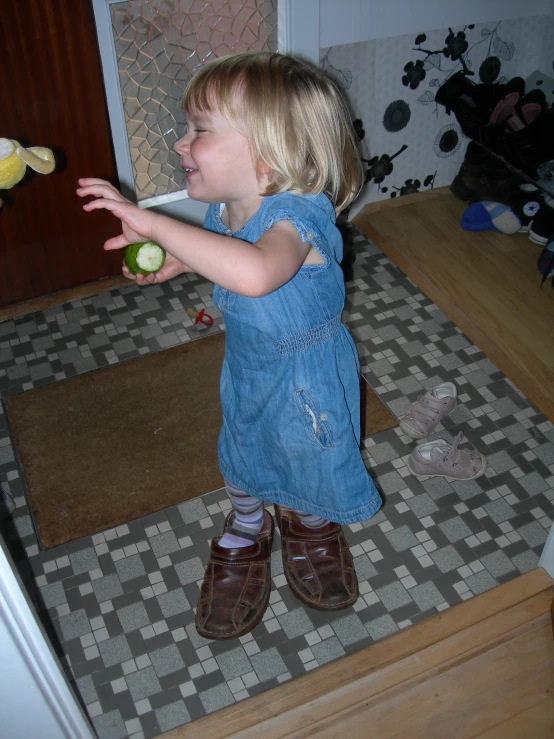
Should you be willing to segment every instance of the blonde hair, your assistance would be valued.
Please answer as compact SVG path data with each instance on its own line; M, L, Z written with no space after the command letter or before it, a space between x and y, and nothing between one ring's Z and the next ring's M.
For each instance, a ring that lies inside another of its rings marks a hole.
M219 112L248 139L255 163L264 163L271 171L270 182L263 196L289 191L304 194L326 193L338 213L350 204L361 188L364 176L350 114L344 93L336 82L314 66L289 56L268 52L248 52L212 60L198 70L188 85L183 102L185 114L192 111Z

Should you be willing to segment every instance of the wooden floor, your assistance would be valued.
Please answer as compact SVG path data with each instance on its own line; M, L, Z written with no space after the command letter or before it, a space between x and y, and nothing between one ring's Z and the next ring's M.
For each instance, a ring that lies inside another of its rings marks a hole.
M432 300L450 317L453 321L503 372L545 416L554 422L554 292L550 279L540 288L541 276L537 268L537 260L543 248L530 241L525 234L506 235L491 231L469 232L461 228L460 220L467 204L456 199L446 187L367 205L353 221Z
M554 582L544 570L537 569L521 577L349 655L267 692L234 705L162 735L163 739L261 739L300 739L313 736L323 739L336 739L341 736L383 739L519 739L551 739L554 735L554 645L550 608L554 594Z

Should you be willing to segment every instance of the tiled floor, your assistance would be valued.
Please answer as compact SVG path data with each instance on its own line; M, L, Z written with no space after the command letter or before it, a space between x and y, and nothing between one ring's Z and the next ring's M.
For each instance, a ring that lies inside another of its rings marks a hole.
M46 551L39 551L3 412L0 418L0 482L16 500L14 515L0 523L25 582L100 739L149 738L284 682L535 568L554 514L554 428L474 345L365 237L357 235L354 281L348 283L347 321L357 340L366 378L392 412L400 415L421 392L440 381L453 380L459 389L459 406L433 436L451 439L461 429L471 445L488 456L488 473L474 482L448 482L442 477L422 482L410 475L404 463L414 443L394 428L364 441L367 464L387 502L375 518L346 528L360 581L361 597L353 609L329 615L302 607L289 591L283 575L277 534L272 559L273 589L267 615L254 632L236 641L210 642L196 635L192 619L211 538L220 532L229 503L222 489L111 530ZM199 337L186 309L204 307L218 319L210 298L211 286L200 279L183 277L165 285L139 289L133 285L0 324L0 389L1 398Z

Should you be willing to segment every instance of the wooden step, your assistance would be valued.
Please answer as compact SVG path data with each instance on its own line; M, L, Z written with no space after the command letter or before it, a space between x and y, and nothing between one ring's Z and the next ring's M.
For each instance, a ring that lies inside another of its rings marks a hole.
M415 283L522 392L550 421L554 421L554 343L550 340L554 307L554 293L549 282L540 288L541 276L537 268L537 261L543 247L533 244L524 233L508 235L492 231L474 232L462 229L460 220L468 204L456 199L447 187L367 204L352 221Z
M351 736L373 736L385 739L393 737L467 739L484 735L502 724L507 732L511 721L521 722L523 713L538 726L550 730L550 697L554 688L554 642L552 635L550 608L554 597L554 581L543 569L539 568L510 582L394 634L376 643L268 691L164 734L163 739L186 739L193 737L256 739L297 739L310 736L335 738L346 732Z

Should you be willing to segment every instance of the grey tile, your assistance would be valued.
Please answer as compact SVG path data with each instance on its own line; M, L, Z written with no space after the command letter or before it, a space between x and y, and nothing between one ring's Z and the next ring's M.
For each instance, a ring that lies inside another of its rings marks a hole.
M125 739L129 736L119 710L115 710L96 716L92 718L92 723L96 732L101 739Z
M259 680L262 682L279 676L287 672L287 668L276 648L272 648L267 651L252 655L250 660Z
M546 443L534 448L534 452L537 456L545 465L549 466L554 464L554 443Z
M363 554L354 558L354 563L357 576L359 581L369 580L377 574L377 571L369 558L366 554Z
M449 520L439 524L439 527L451 543L454 543L471 535L471 531L461 518L458 516Z
M419 518L423 518L432 514L439 510L438 507L427 493L425 493L412 497L407 500L407 504L415 515Z
M93 679L91 675L87 675L76 680L76 684L78 688L79 694L86 706L98 700L98 694L94 685Z
M461 333L456 335L445 340L445 343L451 351L458 351L466 348L470 346L469 342Z
M185 585L202 579L204 575L204 566L199 557L193 557L193 558L180 562L175 565L175 570L182 585Z
M417 604L421 611L425 611L437 606L444 602L445 598L439 591L433 582L428 582L416 586L410 589L410 595Z
M150 622L148 614L143 603L139 602L118 609L117 614L122 627L125 633L147 626Z
M543 545L546 541L548 535L546 531L538 521L533 522L517 528L517 530L520 535L531 548Z
M368 366L369 371L378 377L391 374L394 370L394 366L386 359L374 361L369 363Z
M421 543L407 526L402 526L395 530L384 533L386 537L397 553L413 547L417 546Z
M453 546L448 546L437 550L430 552L430 556L435 563L443 573L451 571L463 565L464 561Z
M483 492L476 480L469 480L459 481L451 481L452 487L462 501L470 500L470 499Z
M182 669L185 665L178 648L175 644L172 644L149 653L150 659L158 677L163 677Z
M320 666L325 664L346 654L345 651L340 642L335 636L311 646L312 653Z
M402 350L410 357L418 357L425 353L425 347L422 342L418 341L412 341L406 343L402 345Z
M79 610L60 617L59 621L64 640L68 640L83 636L91 632L90 622L84 609L79 609Z
M122 589L121 582L115 573L93 581L92 584L93 591L99 603L110 600L124 594Z
M532 551L527 551L512 557L513 562L521 574L524 574L537 568L539 561L539 556Z
M410 375L410 376L404 378L400 378L395 381L396 385L404 395L409 395L419 393L423 395L424 389L419 381L414 376Z
M126 582L138 577L146 575L146 571L139 553L114 562L120 582Z
M235 702L232 694L227 684L222 684L200 693L199 696L206 712L208 714L232 704Z
M63 604L67 602L66 594L64 588L63 583L61 581L43 586L39 588L40 597L47 608L52 608Z
M534 472L518 479L518 483L524 488L529 495L536 495L550 489L549 485L538 473Z
M200 636L196 630L194 623L191 623L186 625L185 629L188 636L194 649L198 649L204 646L211 644L211 640L209 640L204 637Z
M216 660L224 678L228 681L246 674L252 672L253 667L243 647L239 647L223 653L217 656Z
M515 569L513 562L501 551L498 551L481 557L481 561L493 577L497 578L507 574Z
M378 479L379 486L385 495L390 495L403 489L407 486L405 480L400 476L398 472L394 471L379 476Z
M368 636L363 624L356 614L351 615L347 615L332 622L332 627L343 646L347 646L362 640Z
M141 670L129 674L125 677L129 690L134 701L139 701L161 692L161 686L153 667L149 666Z
M185 594L182 589L177 589L161 594L156 598L165 619L191 610L191 606Z
M504 499L498 499L489 503L488 503L483 506L486 511L493 521L498 524L505 522L512 518L516 515L514 510Z
M288 639L292 639L296 637L307 633L313 630L314 627L312 622L303 608L298 608L295 610L284 614L278 617L278 620L282 627Z
M390 611L413 602L408 590L398 581L384 587L379 588L375 591L377 595L386 608Z
M370 453L374 460L379 464L398 458L398 452L393 448L389 442L385 442L371 447Z
M75 574L79 574L91 571L99 567L98 559L95 551L92 547L77 551L69 555L71 565Z
M456 426L460 426L460 425L473 420L474 416L472 412L465 406L461 405L457 405L457 407L449 414L448 418L444 423L451 423Z
M444 497L453 493L453 489L447 480L441 477L437 477L435 478L430 478L422 482L423 486L433 500L439 500Z
M378 618L365 622L365 626L367 631L374 641L385 637L393 633L398 630L398 626L390 615L386 614Z
M488 591L497 585L497 582L491 574L487 570L483 570L464 579L468 586L475 595Z
M180 700L157 709L155 712L159 727L162 732L166 732L172 729L190 722L191 718L184 701Z
M127 639L125 635L119 635L104 641L98 644L99 651L105 666L108 667L130 660L133 656Z
M531 438L531 433L523 426L519 423L516 423L502 429L503 433L507 437L511 444L517 444L527 440Z
M479 388L484 386L490 383L490 377L486 373L479 371L469 372L464 378L474 386L474 387Z
M493 410L502 417L513 415L519 411L520 409L514 402L510 397L505 397L491 403Z
M500 451L487 457L488 464L495 472L500 473L510 470L517 466L517 464L509 454L505 451Z
M149 543L156 557L162 557L178 551L180 551L180 546L177 540L176 534L172 531L150 537Z

